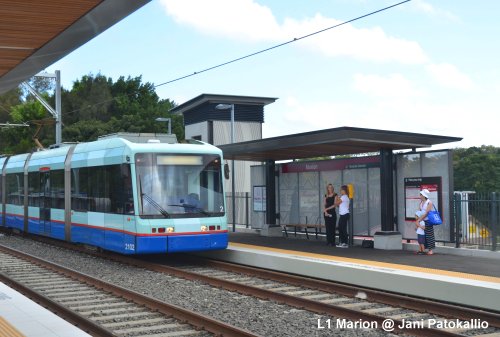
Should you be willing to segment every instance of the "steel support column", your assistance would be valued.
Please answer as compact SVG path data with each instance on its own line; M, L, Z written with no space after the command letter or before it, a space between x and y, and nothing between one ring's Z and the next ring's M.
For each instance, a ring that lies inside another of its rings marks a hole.
M55 88L55 92L56 122L56 144L61 144L62 142L62 119L61 96L61 82L60 71L56 69L55 74L56 84Z
M391 149L381 149L380 154L380 180L381 186L380 190L381 196L381 231L394 231L394 203L393 164L393 153Z
M497 238L498 216L498 204L499 206L497 194L496 192L492 192L491 195L490 215L490 219L491 227L490 229L492 238L492 246L491 250L496 251L497 245Z
M6 226L6 175L5 168L8 162L11 157L7 157L4 162L3 165L0 177L2 179L2 183L0 185L1 191L0 192L1 199L0 201L2 205L2 216L0 226Z
M276 183L275 174L275 164L274 160L267 160L265 168L266 186L266 223L270 226L276 225L276 202L275 181Z
M72 188L71 183L71 161L75 148L75 144L69 149L65 159L64 166L64 182L65 180L64 189L64 198L65 210L64 214L65 230L65 240L69 242L71 241L72 212L71 197L71 192Z
M28 175L28 168L30 159L33 153L29 153L24 164L24 172L23 176L24 180L24 193L23 191L24 198L23 202L24 208L24 232L28 233L29 216L28 205L29 207L28 198L28 191L29 193L28 186L29 182ZM5 208L3 211L6 212Z

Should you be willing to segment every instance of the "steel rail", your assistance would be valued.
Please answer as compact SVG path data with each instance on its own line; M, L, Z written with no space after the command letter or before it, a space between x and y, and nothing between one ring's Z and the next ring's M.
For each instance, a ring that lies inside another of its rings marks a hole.
M201 281L212 286L263 299L270 300L318 313L354 320L360 320L368 322L376 322L380 328L386 318L384 317L356 310L312 300L302 298L235 282L187 271L177 268L156 263L149 262L112 253L92 253L92 255L145 269L177 276L186 279L196 281ZM462 335L438 329L426 327L406 327L401 329L397 326L403 326L403 322L394 318L395 327L394 331L409 334L416 336L431 337L437 336L438 337L456 337Z
M58 316L76 326L82 330L93 336L102 337L112 337L116 336L112 332L105 328L84 317L60 304L41 294L36 291L29 288L0 272L0 281L42 306L53 312Z
M367 295L367 300L370 300L389 305L394 305L408 309L428 312L429 313L446 317L453 315L453 318L462 320L479 319L486 321L492 326L500 328L500 313L497 313L473 308L463 307L449 303L440 302L376 290L348 285L340 283L335 283L317 279L309 278L262 269L219 261L204 259L202 263L207 266L215 267L227 271L254 275L276 281L281 282L285 282L293 285L313 288L313 289L341 294L350 297L355 297L360 291ZM200 258L197 257L194 263L200 264Z
M487 322L491 326L500 328L500 314L493 312L470 308L419 298L332 282L246 266L226 262L211 260L199 257L183 257L184 260L198 265L214 267L230 272L245 274L270 280L313 289L354 298L361 292L365 295L367 300L398 307L442 316L455 319L466 320L479 319ZM319 313L325 313L352 319L360 319L359 313L365 315L363 320L381 322L382 317L347 308L296 297L238 283L187 271L177 268L149 262L109 252L90 252L84 248L56 240L33 236L29 236L33 239L44 242L49 242L70 249L112 260L122 263L163 273L167 273L191 280L198 280L214 286L265 299L269 299L282 303L286 303L296 307L307 309ZM412 329L406 327L402 333L411 333L417 336L461 336L444 330L425 328L418 328ZM394 320L396 326L402 321Z
M74 279L121 297L129 299L135 303L143 305L150 309L161 313L167 316L172 316L178 320L186 322L200 329L206 330L218 336L237 337L256 337L257 335L245 330L217 320L180 307L175 305L169 304L150 297L122 287L108 283L90 276L48 261L25 253L15 249L0 245L0 250L6 253L31 262L56 272L64 274Z

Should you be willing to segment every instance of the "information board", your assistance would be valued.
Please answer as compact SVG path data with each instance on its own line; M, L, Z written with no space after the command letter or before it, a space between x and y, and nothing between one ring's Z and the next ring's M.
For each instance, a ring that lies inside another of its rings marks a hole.
M266 210L266 186L253 186L253 210L257 212L265 212Z
M427 189L430 193L430 199L436 208L443 214L442 210L441 201L442 186L441 177L415 177L411 178L404 178L405 204L405 220L415 220L415 213L420 207L420 190Z

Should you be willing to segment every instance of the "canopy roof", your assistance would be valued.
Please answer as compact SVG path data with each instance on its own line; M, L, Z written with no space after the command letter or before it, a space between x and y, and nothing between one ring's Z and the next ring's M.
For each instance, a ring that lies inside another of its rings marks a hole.
M335 128L303 133L223 145L218 146L223 150L225 159L256 161L298 159L324 156L378 152L383 149L398 150L420 148L440 144L460 141L463 138L424 134L371 129L348 127Z
M137 0L131 1L117 0L0 0L0 94L3 94L57 61L150 1L151 0Z
M179 114L191 111L202 105L206 103L223 104L232 104L261 105L263 106L275 102L277 98L270 97L250 96L232 95L210 94L205 93L198 96L190 100L171 109L169 112Z

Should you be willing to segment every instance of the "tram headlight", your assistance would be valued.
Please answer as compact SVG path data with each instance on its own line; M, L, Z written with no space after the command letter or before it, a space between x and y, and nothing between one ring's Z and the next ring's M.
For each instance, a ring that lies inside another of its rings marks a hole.
M201 226L201 231L204 232L208 230L208 227L204 225Z
M173 233L174 231L174 227L167 227L167 233Z

